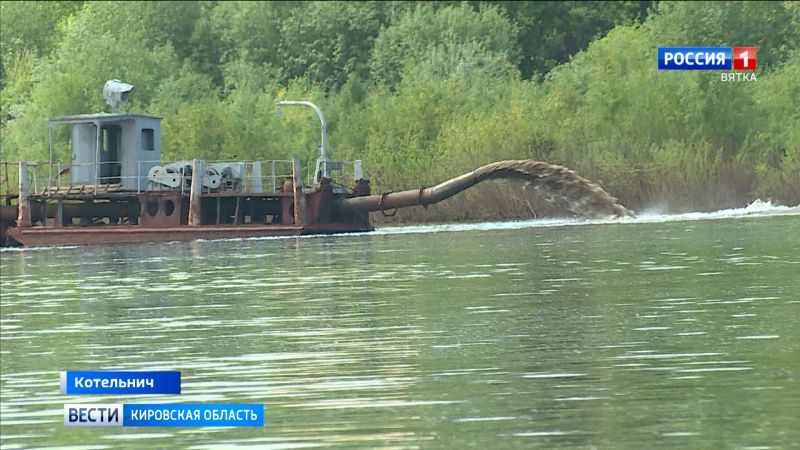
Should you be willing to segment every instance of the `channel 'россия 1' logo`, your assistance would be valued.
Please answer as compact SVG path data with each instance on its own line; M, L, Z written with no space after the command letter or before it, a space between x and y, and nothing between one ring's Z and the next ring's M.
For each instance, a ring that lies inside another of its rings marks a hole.
M721 74L721 81L756 81L755 72L757 65L757 48L753 47L658 47L658 70L697 70L728 71Z
M722 48L718 47L659 47L658 52L658 70L726 70L755 71L757 67L757 49L753 47Z

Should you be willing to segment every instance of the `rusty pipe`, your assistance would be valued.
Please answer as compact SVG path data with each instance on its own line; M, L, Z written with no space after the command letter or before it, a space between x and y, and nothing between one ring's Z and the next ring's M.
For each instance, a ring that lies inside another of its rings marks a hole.
M439 184L433 187L411 190L343 199L340 205L343 210L351 212L366 212L384 210L421 205L433 204L446 199L480 182L473 171Z

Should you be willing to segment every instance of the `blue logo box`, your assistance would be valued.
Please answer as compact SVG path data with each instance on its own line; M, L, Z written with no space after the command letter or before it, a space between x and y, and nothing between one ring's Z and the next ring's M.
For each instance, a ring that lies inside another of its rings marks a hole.
M194 427L198 426L209 427L264 427L264 404L123 404L123 426L128 427Z
M733 48L710 47L658 47L658 70L732 70Z
M67 371L61 373L61 394L82 395L90 394L99 395L140 394L181 394L181 377L179 371Z

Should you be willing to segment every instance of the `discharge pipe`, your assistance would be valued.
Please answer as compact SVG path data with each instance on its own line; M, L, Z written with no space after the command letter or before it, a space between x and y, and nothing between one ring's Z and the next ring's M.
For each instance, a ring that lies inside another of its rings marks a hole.
M493 179L517 179L526 182L550 200L561 200L566 208L575 215L594 218L603 217L625 217L634 215L631 211L619 204L617 200L600 187L565 167L532 160L512 160L497 162L483 166L473 171L431 187L414 190L348 198L340 201L339 206L344 212L357 213L387 210L420 205L425 206L444 200L483 181Z

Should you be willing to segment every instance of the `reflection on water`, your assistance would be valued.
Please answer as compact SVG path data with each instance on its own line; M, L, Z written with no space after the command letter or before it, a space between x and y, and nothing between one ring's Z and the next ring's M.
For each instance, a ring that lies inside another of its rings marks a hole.
M700 221L598 223L575 226L505 226L486 228L399 229L357 236L242 240L2 251L0 434L3 449L48 446L80 448L158 447L225 448L254 445L267 448L346 447L651 447L788 447L800 441L800 326L800 220L795 216ZM64 428L62 404L76 402L235 402L267 404L264 429L206 428ZM59 370L181 370L184 390L180 396L96 397L59 395Z

